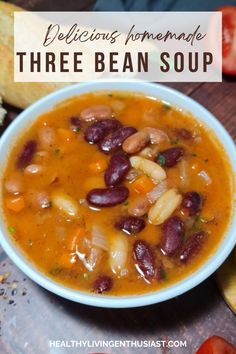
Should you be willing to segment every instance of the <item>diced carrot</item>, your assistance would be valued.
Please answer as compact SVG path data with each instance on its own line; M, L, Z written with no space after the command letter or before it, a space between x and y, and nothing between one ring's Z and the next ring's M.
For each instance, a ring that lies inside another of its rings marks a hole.
M67 247L71 252L75 252L76 251L76 247L82 238L86 233L86 231L84 227L78 227L77 229L72 232L68 235L68 240Z
M73 261L73 255L72 257L70 253L63 253L60 258L59 261L60 266L62 266L66 268L68 268L72 267L74 262Z
M105 171L107 167L107 163L105 159L101 159L97 161L89 164L89 169L92 173L96 173L103 172Z
M18 197L11 198L7 198L6 203L7 208L15 212L20 212L25 206L25 202L23 197L22 196L18 196Z
M150 178L145 175L143 175L139 177L130 185L132 189L136 191L137 193L141 194L145 194L151 191L155 186L155 185Z

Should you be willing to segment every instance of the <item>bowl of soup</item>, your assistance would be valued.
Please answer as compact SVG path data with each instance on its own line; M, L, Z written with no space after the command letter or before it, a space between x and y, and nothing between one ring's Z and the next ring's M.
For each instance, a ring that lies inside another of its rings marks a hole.
M136 83L105 83L74 84L40 100L22 112L1 137L0 143L1 165L1 202L0 241L5 251L20 269L37 283L52 292L65 298L88 305L117 308L144 306L173 298L193 288L213 273L227 257L235 245L235 182L236 160L235 145L223 127L213 115L192 99L174 90L158 84Z

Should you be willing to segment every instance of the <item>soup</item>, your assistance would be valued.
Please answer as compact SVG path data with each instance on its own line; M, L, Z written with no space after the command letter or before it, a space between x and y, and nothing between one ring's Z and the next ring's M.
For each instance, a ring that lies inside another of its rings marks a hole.
M66 286L83 291L113 295L135 295L157 290L175 283L197 270L217 248L229 224L232 210L232 174L225 152L212 132L189 114L162 101L141 95L121 92L102 92L85 94L63 102L50 111L40 116L18 140L10 153L3 181L3 192L4 211L9 231L16 243L32 263L47 276Z

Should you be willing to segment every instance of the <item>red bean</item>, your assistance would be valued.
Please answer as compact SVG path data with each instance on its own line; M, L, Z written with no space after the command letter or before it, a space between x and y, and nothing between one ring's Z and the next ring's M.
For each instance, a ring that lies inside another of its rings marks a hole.
M142 275L148 280L152 280L156 278L157 274L157 269L156 267L154 255L152 250L149 244L145 241L141 240L136 240L133 246L133 250L134 260L135 260L138 272Z
M184 211L188 213L189 216L193 216L195 215L201 210L202 202L201 196L196 192L188 192L183 195L183 198L181 206L184 210Z
M157 160L160 165L166 167L172 167L176 165L181 159L184 153L184 149L181 147L174 147L163 151L158 155Z
M122 182L124 179L130 168L130 162L128 156L123 153L119 153L117 154L112 156L109 163L107 170L105 171L104 178L105 182L107 186L114 186Z
M30 163L31 163L34 156L36 152L37 144L38 143L34 140L29 140L24 146L21 152L16 161L16 167L19 168L24 168Z
M110 135L104 138L99 144L99 148L105 153L112 153L116 151L121 147L123 142L131 135L137 132L137 131L135 128L131 127L122 127Z
M87 200L90 205L97 207L108 207L117 205L122 203L128 198L129 192L128 188L121 186L122 187L106 188L97 188L90 191L87 195Z
M183 241L184 235L184 224L182 220L177 216L173 216L168 219L164 224L162 228L163 232L160 247L163 253L168 256L172 256L176 254L180 247Z
M93 143L97 143L100 141L109 133L121 127L121 123L117 120L113 119L105 119L94 123L86 129L85 134L85 140L90 143L95 144Z
M133 216L126 216L128 217L123 217L115 223L115 227L120 230L121 230L127 234L132 235L130 234L135 234L140 232L144 229L146 224L145 222L146 221L141 218Z
M93 285L93 290L98 293L101 294L110 290L112 289L113 283L111 278L107 276L99 276L95 281Z
M181 251L180 254L180 261L183 263L187 263L190 259L198 254L202 246L204 240L206 236L206 233L203 231L198 231L189 236L189 237L186 242L183 246Z

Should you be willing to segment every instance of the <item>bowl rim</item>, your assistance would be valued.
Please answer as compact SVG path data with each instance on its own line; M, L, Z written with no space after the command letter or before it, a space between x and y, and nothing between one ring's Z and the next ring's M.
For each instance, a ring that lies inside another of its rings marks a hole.
M0 212L3 216L0 220L0 242L3 249L20 270L39 285L55 294L72 301L92 306L107 308L129 308L150 305L168 300L180 295L188 291L196 286L209 277L224 261L230 253L236 243L236 212L234 204L232 218L224 237L219 245L201 266L196 271L174 284L164 288L148 293L138 295L120 296L98 295L73 289L56 282L38 269L33 263L28 260L26 254L18 248L7 230L7 226L4 220L2 205L2 198L0 198ZM81 83L65 87L42 98L20 113L15 121L13 121L0 138L0 155L4 154L6 155L0 163L3 167L6 162L8 154L5 153L7 148L11 147L12 141L17 140L17 131L24 131L26 129L26 123L33 122L43 113L49 111L57 104L69 98L80 95L87 92L110 91L120 91L145 94L144 95L158 98L182 109L191 112L196 119L200 121L214 133L224 148L232 169L234 182L235 185L236 165L236 152L235 145L229 134L220 122L205 108L190 97L172 88L159 84L139 82L91 82L89 83ZM2 179L2 172L0 172L0 179Z

